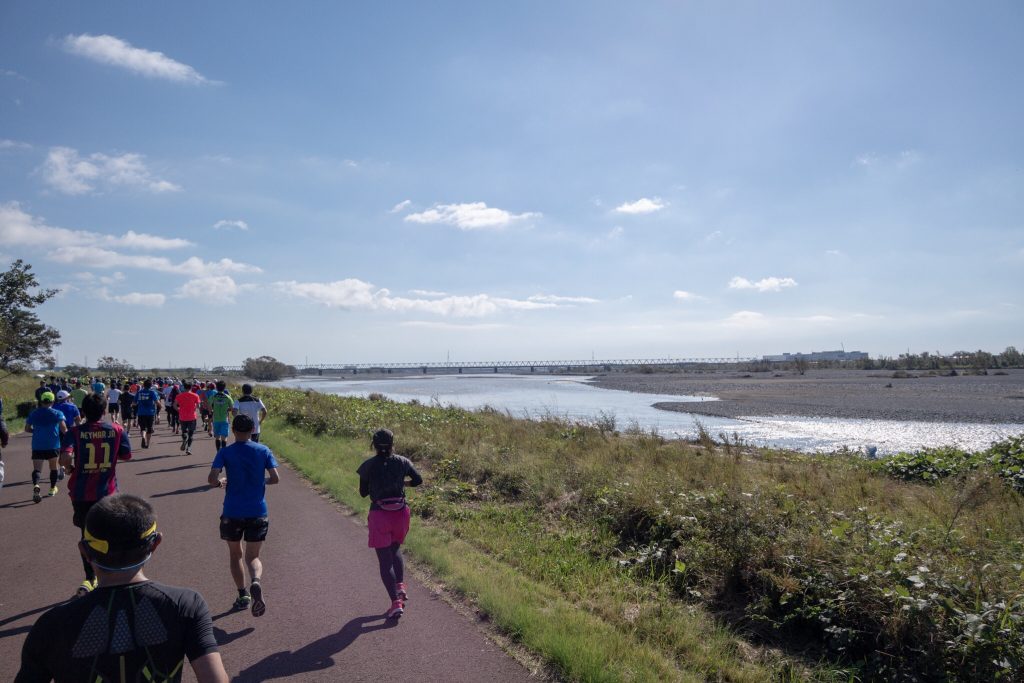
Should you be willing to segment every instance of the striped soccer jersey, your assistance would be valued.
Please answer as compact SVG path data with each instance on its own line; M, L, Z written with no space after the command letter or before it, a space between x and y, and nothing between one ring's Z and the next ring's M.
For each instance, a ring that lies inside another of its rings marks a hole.
M73 452L74 468L68 482L69 494L73 501L85 502L94 501L117 492L116 465L119 460L129 460L132 455L128 433L118 424L92 422L79 425L69 429L64 438L64 450Z

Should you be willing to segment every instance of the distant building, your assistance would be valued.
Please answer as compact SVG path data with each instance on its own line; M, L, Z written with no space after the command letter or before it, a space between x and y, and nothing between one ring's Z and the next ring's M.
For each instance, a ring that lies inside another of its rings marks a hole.
M858 351L851 351L849 352L839 350L835 351L827 351L804 353L784 353L780 355L767 355L763 356L763 360L769 362L791 362L800 359L811 362L820 361L844 361L863 360L869 357L867 353Z

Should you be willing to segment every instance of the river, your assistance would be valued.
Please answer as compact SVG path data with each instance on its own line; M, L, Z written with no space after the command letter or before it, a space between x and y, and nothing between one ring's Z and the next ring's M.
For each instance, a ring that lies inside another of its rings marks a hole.
M619 430L636 427L646 431L654 430L668 438L696 438L698 422L717 439L722 435L754 445L783 448L807 452L831 452L845 448L857 450L877 449L878 455L953 444L969 450L979 450L1002 438L1024 432L1024 424L993 424L891 421L887 420L823 418L792 416L724 418L661 410L653 407L654 403L716 400L712 398L640 393L597 388L587 383L587 377L571 376L496 374L489 373L360 380L340 380L316 377L300 377L273 383L281 387L310 389L323 393L347 396L367 396L372 393L382 394L393 400L453 405L472 410L487 406L520 417L535 419L551 416L584 422L613 417Z

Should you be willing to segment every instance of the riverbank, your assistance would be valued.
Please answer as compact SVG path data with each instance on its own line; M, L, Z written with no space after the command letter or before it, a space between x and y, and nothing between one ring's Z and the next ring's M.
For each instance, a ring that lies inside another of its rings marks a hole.
M951 450L878 463L849 457L810 456L705 440L697 444L662 439L656 434L559 419L521 420L495 410L468 412L456 408L260 389L275 421L268 425L267 443L340 501L361 510L351 473L367 450L370 433L383 424L395 430L398 450L412 459L427 478L425 487L409 492L415 523L408 548L413 556L507 636L545 661L560 679L585 681L682 680L759 681L905 680L909 671L923 680L985 680L1014 675L1023 667L1024 581L1018 566L1024 534L1024 508L1012 482L1024 456L1019 439L970 460Z
M655 405L660 409L730 418L747 417L796 416L938 422L1024 423L1024 370L1010 368L1005 374L937 376L917 372L895 373L891 371L833 370L808 370L804 376L793 372L704 372L605 373L594 377L590 383L602 388L645 393L717 397L719 401L689 402L662 402Z

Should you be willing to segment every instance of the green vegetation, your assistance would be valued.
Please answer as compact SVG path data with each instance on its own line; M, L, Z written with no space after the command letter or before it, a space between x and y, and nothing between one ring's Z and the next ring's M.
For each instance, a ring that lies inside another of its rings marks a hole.
M554 419L531 423L492 411L470 413L450 408L267 390L261 394L277 421L266 435L281 454L343 502L361 512L353 469L367 453L370 434L383 424L395 430L399 449L424 469L428 484L410 497L417 523L408 550L477 604L497 626L573 680L1011 680L1024 664L1024 577L1021 564L1024 512L1016 487L1022 459L1020 438L1004 441L983 454L930 453L924 466L906 454L877 464L848 454L810 456L724 444L670 442L636 429L619 434L610 415L590 425Z
M242 374L252 379L259 381L274 381L290 375L294 375L296 371L294 367L281 362L270 356L262 356L255 358L246 358L243 364L243 369Z

